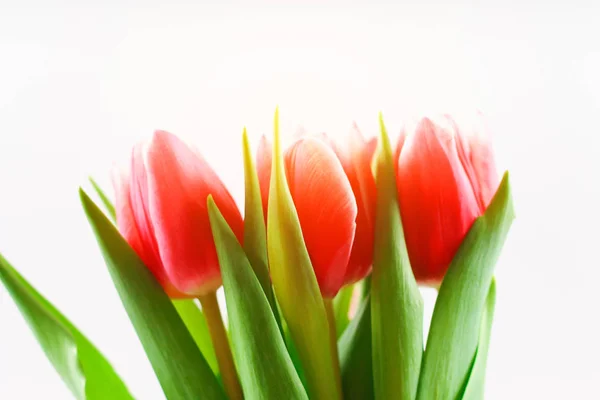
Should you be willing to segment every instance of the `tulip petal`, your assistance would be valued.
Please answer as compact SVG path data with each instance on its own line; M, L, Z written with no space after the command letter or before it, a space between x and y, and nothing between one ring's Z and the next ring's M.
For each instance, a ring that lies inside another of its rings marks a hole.
M190 295L199 296L216 290L221 284L221 280L217 255L208 217L206 202L207 196L211 193L240 242L243 234L243 223L238 209L233 199L217 176L204 159L175 136L167 132L156 131L147 151L148 184L150 216L164 269L171 283L180 291Z
M414 134L407 137L398 161L397 180L401 213L412 267L416 277L421 283L435 285L439 284L463 238L479 213L479 207L468 178L458 156L455 143L455 135L451 127L442 126L425 117L419 123Z
M132 151L131 166L131 176L130 183L131 187L124 193L129 193L129 202L134 220L136 224L142 247L143 260L152 271L156 274L164 275L157 244L154 233L154 229L151 222L148 209L148 185L146 169L143 154L143 144L137 144Z
M132 196L136 198L141 197L139 193L131 193L131 173L130 169L114 166L112 173L112 179L115 192L115 211L118 230L142 260L162 286L167 294L172 298L180 298L189 297L175 289L166 276L156 246L151 244L155 242L153 235L142 238L139 230L131 200ZM138 209L142 216L142 221L146 224L145 211ZM144 224L146 234L149 228Z
M353 241L356 227L357 208L352 189L341 165L334 152L318 139L308 137L296 141L288 150L285 155L286 173L291 193L301 226L303 235L323 297L334 297L342 286Z
M458 155L468 177L480 208L480 215L485 211L499 185L499 177L496 168L491 143L490 137L485 128L482 120L479 115L476 121L461 121L460 126L449 116L445 116L454 126L458 134L456 142Z
M375 181L371 169L371 163L376 144L376 139L369 142L365 141L355 123L349 135L347 143L340 145L329 141L340 161L348 179L356 200L357 206L356 231L344 283L348 284L353 283L363 278L371 269L373 257L374 225L375 213L376 191Z

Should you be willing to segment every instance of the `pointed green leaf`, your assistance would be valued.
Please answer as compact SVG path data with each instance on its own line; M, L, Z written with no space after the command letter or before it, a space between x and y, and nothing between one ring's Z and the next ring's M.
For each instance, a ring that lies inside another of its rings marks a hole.
M390 142L380 115L381 137L379 144L376 174L377 200L373 270L371 280L373 368L376 398L384 399L393 398L405 400L413 400L416 394L423 351L423 302L411 269L406 247L397 197L395 171Z
M350 321L349 315L349 311L352 298L355 287L354 285L347 285L340 290L336 296L334 300L334 308L336 324L337 337L339 338L342 334L348 325Z
M268 256L271 269L271 276L279 304L290 331L304 369L310 397L316 399L334 400L341 398L341 384L334 365L331 346L327 339L329 327L324 304L314 272L303 238L297 214L286 179L278 127L278 114L276 110L272 169L270 187L267 232Z
M0 254L0 278L17 305L37 339L46 355L75 398L83 400L124 399L133 399L126 387L109 363L91 342L49 302L31 286Z
M214 373L217 374L219 370L206 319L202 311L194 301L195 300L173 300L173 303L179 315Z
M372 339L371 334L371 302L370 297L368 294L354 319L350 323L338 342L339 349L343 391L345 400L365 400L374 399L374 395L371 344Z
M245 179L245 203L244 226L244 237L243 246L252 267L268 300L277 322L280 332L282 328L278 310L275 301L268 264L265 220L263 210L261 194L257 172L254 163L246 130L244 128L243 135L243 152Z
M474 358L479 339L481 320L496 263L513 220L514 216L508 173L506 173L495 195L483 216L476 219L456 254L442 283L433 313L419 385L418 399L429 400L456 399L460 394Z
M224 399L224 394L209 366L178 314L170 300L154 277L112 224L81 188L80 195L83 206L101 249L109 271L120 297L164 392L168 400L184 400L197 398L208 399Z
M245 399L308 399L287 351L276 321L264 292L241 246L214 202L213 197L208 196L208 211L222 275L232 340Z
M282 321L282 326L283 334L287 349L293 364L300 379L306 391L308 386L307 387L306 377L300 358L298 350L291 336L291 333L287 325L283 319Z
M484 398L484 388L488 350L490 341L496 296L496 283L493 279L487 297L479 334L479 341L473 365L462 400L479 400Z
M174 300L173 303L177 311L214 373L218 375L218 366L215 353L211 341L207 323L203 313L193 300ZM89 179L94 189L100 198L109 215L114 223L116 223L116 216L115 209L113 204L99 185L90 177Z
M115 208L113 204L109 198L101 188L92 177L89 177L89 180L100 199L107 212L112 222L116 222L116 213Z

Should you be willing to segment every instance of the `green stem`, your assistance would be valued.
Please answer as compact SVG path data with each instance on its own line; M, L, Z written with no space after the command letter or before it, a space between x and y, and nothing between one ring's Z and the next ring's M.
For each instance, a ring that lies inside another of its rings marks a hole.
M198 297L203 311L206 318L217 361L226 393L231 400L239 400L243 399L243 394L235 366L230 346L215 292Z
M338 350L337 341L337 333L335 315L333 303L333 298L324 298L324 303L328 322L329 326L329 338L331 353L332 361L334 370L335 382L338 392L338 394L342 392L340 367Z

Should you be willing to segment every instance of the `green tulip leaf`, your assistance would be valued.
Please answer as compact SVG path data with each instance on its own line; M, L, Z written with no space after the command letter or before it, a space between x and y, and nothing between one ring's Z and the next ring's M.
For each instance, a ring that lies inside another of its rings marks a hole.
M380 114L381 135L376 166L377 203L373 271L371 276L372 330L372 341L374 384L376 398L384 399L393 398L404 400L412 400L416 395L423 352L423 302L411 268L406 247L397 196L394 162L390 142Z
M298 350L292 338L288 327L284 320L282 320L282 326L283 334L287 349L293 364L300 379L306 390L307 386L306 378L302 364L300 358Z
M298 217L286 179L278 125L278 114L276 110L273 149L273 158L268 207L267 238L269 263L271 270L271 276L278 302L289 329L303 367L310 397L316 399L335 400L341 398L341 382L334 363L332 348L329 339L329 326L324 303L304 241Z
M484 398L484 386L486 371L487 358L491 334L496 295L496 283L493 279L487 297L479 334L479 341L472 369L465 390L462 400L480 400Z
M245 203L244 226L244 237L243 246L255 274L258 279L270 305L277 322L280 332L282 332L281 323L274 295L270 277L268 263L266 230L259 182L257 172L254 163L246 130L244 128L243 135L243 152L245 179Z
M218 375L219 371L215 353L213 347L205 316L194 300L185 299L187 300L172 300L177 311L214 373ZM89 179L95 191L99 197L109 216L114 223L116 223L116 216L115 207L102 188L98 185L94 179L90 177Z
M185 325L214 373L218 374L219 370L217 361L206 319L203 313L194 300L185 299L187 300L173 300L174 306Z
M92 177L89 177L89 180L94 190L100 199L110 218L112 222L116 222L116 213L115 208L113 204L109 198L102 189Z
M471 368L479 341L481 323L489 288L493 277L494 269L514 217L514 212L508 175L506 172L495 195L483 216L476 219L456 254L442 283L433 313L423 364L417 399L424 400L456 399L461 393Z
M222 274L232 341L245 399L308 399L308 398L287 351L284 341L264 291L247 258L242 247L215 204L213 198L209 195L208 200L209 216Z
M83 206L101 249L109 271L121 300L166 396L170 400L183 400L199 398L206 399L224 399L225 395L211 369L172 303L152 274L135 253L113 225L84 191L80 189L80 195Z
M91 342L64 316L32 286L0 255L0 278L20 310L46 355L73 395L77 400L133 399L125 385L105 358Z
M349 311L353 294L356 285L347 285L340 290L336 296L334 300L334 310L336 325L337 336L339 340L339 338L342 334L350 322Z
M345 400L369 400L374 399L373 374L372 364L371 309L371 303L370 296L367 295L354 319L351 321L338 342L342 380L343 391Z

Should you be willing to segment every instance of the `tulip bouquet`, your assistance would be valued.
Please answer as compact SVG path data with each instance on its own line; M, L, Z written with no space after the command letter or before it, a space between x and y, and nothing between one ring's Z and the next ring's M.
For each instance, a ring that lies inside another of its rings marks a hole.
M273 141L262 136L255 161L245 130L243 137L245 200L244 219L229 192L199 152L168 132L156 131L150 140L134 147L129 165L114 172L115 203L92 181L105 212L81 189L82 204L118 293L167 399L335 399L470 400L483 398L485 370L495 302L494 268L514 216L508 174L499 181L487 135L477 125L457 123L452 117L424 118L402 131L396 146L392 146L380 116L381 134L377 139L365 140L354 126L346 141L333 141L325 135L299 135L288 148L283 146L276 113ZM132 394L101 352L1 256L0 276L57 372L77 399L132 399ZM428 333L423 335L423 305L419 285L437 288L438 294ZM226 315L219 305L215 291L224 286Z

